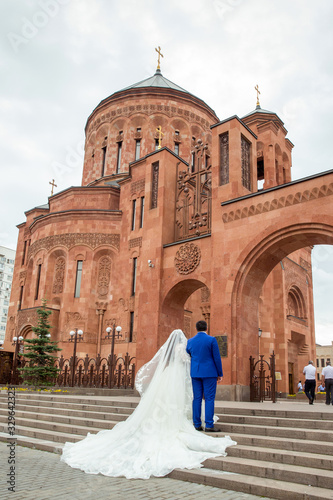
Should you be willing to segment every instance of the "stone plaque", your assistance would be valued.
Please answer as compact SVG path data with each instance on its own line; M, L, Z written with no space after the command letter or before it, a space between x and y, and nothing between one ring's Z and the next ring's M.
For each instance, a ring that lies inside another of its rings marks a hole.
M217 340L219 348L220 354L222 358L227 357L228 353L227 344L227 335L222 335L220 336L215 336L216 341Z

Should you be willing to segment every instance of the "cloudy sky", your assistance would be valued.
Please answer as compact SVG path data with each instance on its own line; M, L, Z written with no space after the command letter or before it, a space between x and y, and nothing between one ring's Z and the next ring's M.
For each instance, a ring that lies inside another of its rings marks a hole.
M333 39L332 34L333 4L330 0L169 0L0 0L0 89L0 155L1 161L0 208L1 212L0 245L16 248L17 225L25 220L24 211L47 202L51 187L48 182L55 178L58 192L72 185L80 185L83 156L84 127L89 114L102 99L120 89L152 75L156 68L156 46L161 45L164 56L161 65L163 75L204 100L213 108L221 120L235 114L241 117L256 107L255 85L259 83L261 107L277 113L284 122L290 139L294 143L292 176L294 180L331 169L331 125L333 110ZM314 265L316 334L318 343L330 344L333 339L332 287L333 279L333 247L323 246L314 248L313 261Z

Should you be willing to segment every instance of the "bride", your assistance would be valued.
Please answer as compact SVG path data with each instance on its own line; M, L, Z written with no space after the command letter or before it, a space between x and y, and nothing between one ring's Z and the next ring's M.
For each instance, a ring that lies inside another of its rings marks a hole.
M209 436L194 429L191 418L192 398L192 387L190 375L190 358L186 352L187 339L181 330L174 330L153 358L138 371L135 383L141 398L139 405L126 421L120 422L112 430L103 430L95 434L89 434L81 442L65 444L61 459L73 468L78 468L90 474L101 474L113 477L139 478L146 479L152 476L165 476L176 468L186 468L190 469L202 467L202 462L208 458L226 455L225 449L229 446L237 444L228 436L221 438Z

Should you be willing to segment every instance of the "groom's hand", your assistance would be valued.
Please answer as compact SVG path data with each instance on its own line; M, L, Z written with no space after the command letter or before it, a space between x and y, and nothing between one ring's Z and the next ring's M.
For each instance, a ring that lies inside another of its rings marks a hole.
M223 379L223 377L218 377L217 381L218 379L218 382L221 382Z

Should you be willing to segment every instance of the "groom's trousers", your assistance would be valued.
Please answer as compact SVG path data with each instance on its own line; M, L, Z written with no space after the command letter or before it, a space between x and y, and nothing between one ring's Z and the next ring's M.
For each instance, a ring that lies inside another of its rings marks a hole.
M193 397L193 403L192 407L193 411L193 418L194 426L197 428L202 425L201 416L202 399L205 398L205 423L207 428L212 428L214 425L214 404L216 392L217 382L217 377L192 377Z

